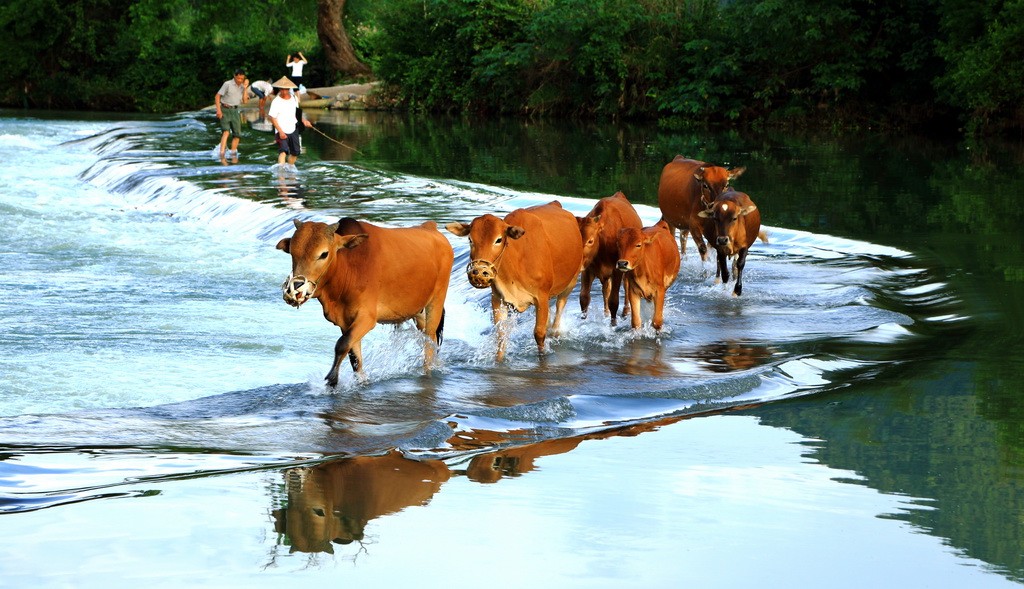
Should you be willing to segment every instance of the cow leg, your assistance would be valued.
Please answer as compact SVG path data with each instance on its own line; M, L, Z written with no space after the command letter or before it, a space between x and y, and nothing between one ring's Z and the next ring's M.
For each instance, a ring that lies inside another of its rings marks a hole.
M536 309L536 319L534 332L535 340L537 344L539 353L543 354L548 325L550 299L548 293L544 292L538 294L534 304Z
M491 300L492 306L493 322L497 329L497 340L496 361L500 362L504 359L506 345L509 334L509 327L506 320L508 316L508 310L500 296L492 290L492 295Z
M420 328L423 332L425 341L424 358L424 365L426 373L429 373L434 360L436 348L439 348L443 339L443 330L445 310L442 306L439 311L432 306L428 306L421 315L423 316L424 325Z
M718 251L717 255L718 267L718 272L722 278L722 283L724 284L728 282L730 278L728 267L728 262L727 255L722 251Z
M707 244L705 242L703 236L703 226L699 225L695 227L691 226L689 231L701 257L701 261L705 263L708 250Z
M640 303L641 299L639 291L631 287L630 281L627 277L626 286L627 295L631 311L631 325L633 329L639 329L641 326L641 307Z
M685 257L687 244L688 230L680 228L679 241L680 241L681 251L682 256Z
M360 340L353 343L351 348L348 353L349 360L353 370L357 374L362 372L361 340Z
M571 294L571 290L561 294L556 298L555 313L551 327L552 330L557 336L560 332L560 323L563 310L568 300L569 295Z
M745 264L748 248L744 248L739 251L735 266L735 275L736 281L733 292L733 296L740 296L742 292L742 275Z
M604 316L607 317L611 314L610 308L611 300L611 278L614 274L600 280L604 310Z
M590 294L592 284L595 277L589 270L585 269L581 273L580 292L580 298L581 314L583 319L586 319L592 294Z
M612 327L617 324L617 316L620 297L619 294L622 282L623 274L617 270L613 270L612 274L608 279L609 284L607 301L608 315L610 315ZM629 307L628 299L624 302L623 312L623 317Z
M654 314L652 322L652 325L656 331L660 331L663 325L663 317L665 297L665 289L660 288L655 290L654 297Z
M325 379L332 388L337 385L339 371L343 359L348 355L354 372L361 374L362 370L361 339L375 326L375 321L357 321L347 331L343 331L342 335L337 341L335 347L335 357L330 371Z

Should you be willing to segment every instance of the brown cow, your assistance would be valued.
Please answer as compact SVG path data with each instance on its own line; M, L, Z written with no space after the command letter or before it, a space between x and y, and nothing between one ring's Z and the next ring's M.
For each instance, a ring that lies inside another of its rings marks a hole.
M717 254L717 265L716 278L720 275L724 284L730 279L727 264L727 258L735 257L734 270L736 278L733 295L740 296L742 292L742 275L749 247L760 237L766 243L767 239L760 229L760 214L756 206L747 194L730 189L719 196L706 211L701 211L700 216L711 221L705 235L710 242L713 238Z
M658 199L663 218L672 228L680 230L680 246L684 255L686 251L686 235L690 234L699 251L702 261L706 260L707 247L703 236L705 224L699 213L707 208L728 185L730 180L740 176L746 168L727 169L700 161L677 156L663 168L658 190Z
M641 326L640 299L654 302L654 313L652 325L656 330L660 330L663 324L663 316L666 291L676 279L680 266L680 252L676 246L672 228L663 219L654 226L642 229L632 228L624 228L619 231L618 245L619 259L616 267L625 274L626 290L631 307L632 328L636 329Z
M501 329L509 307L523 313L531 304L537 308L534 335L539 351L543 352L548 326L549 300L556 297L556 310L551 326L554 331L558 330L561 313L576 282L582 265L583 249L578 222L572 214L564 210L558 200L553 202L513 211L502 219L490 214L478 217L468 224L456 222L447 225L447 229L456 236L469 236L471 261L467 268L468 281L476 288L492 287L491 303L494 323ZM504 357L505 333L499 333L497 356L499 361Z
M618 248L618 238L619 230L625 227L642 228L643 224L637 212L624 194L620 191L613 195L599 200L584 219L591 219L590 223L597 223L598 241L596 250L589 260L585 254L584 266L580 286L580 304L583 317L586 317L590 302L590 292L592 283L595 278L601 281L605 316L610 316L612 325L616 324L620 290L623 274L615 269L619 259ZM624 316L629 306L628 300L624 306Z
M336 343L334 361L325 381L336 387L341 361L348 354L354 372L362 373L361 339L379 323L399 323L411 318L428 339L425 343L425 369L429 371L434 355L434 341L439 346L443 340L444 306L454 255L450 244L431 221L410 228L384 228L345 217L335 224L295 221L296 231L291 238L282 239L276 247L292 256L292 272L282 286L284 301L297 308L310 299L319 299L325 318L341 328L342 335Z
M598 253L600 241L600 232L602 228L601 217L595 217L587 216L585 217L576 217L581 237L583 249L582 266L585 269L594 259Z

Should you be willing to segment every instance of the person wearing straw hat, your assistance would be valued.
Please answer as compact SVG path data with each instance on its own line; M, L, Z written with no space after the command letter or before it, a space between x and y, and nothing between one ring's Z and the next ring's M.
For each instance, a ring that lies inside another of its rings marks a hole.
M294 165L301 151L300 136L297 128L300 120L305 127L313 126L305 117L300 114L298 98L295 93L297 86L285 76L273 84L273 86L277 95L271 104L268 113L268 117L275 130L275 138L279 148L278 164L288 163Z
M241 121L238 109L248 100L248 83L244 70L238 68L235 72L233 79L225 81L215 96L216 115L220 122L223 131L219 147L220 154L223 158L229 135L233 137L231 149L237 155L238 146L241 135Z

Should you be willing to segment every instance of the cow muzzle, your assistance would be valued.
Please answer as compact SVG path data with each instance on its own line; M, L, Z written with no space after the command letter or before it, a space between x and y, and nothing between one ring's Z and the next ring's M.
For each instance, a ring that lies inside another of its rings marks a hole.
M728 235L719 235L716 240L717 245L722 246L726 246L730 245L731 240Z
M468 264L466 270L469 281L472 286L479 289L486 288L492 285L497 276L497 268L493 263L485 260L474 260Z
M628 260L618 260L616 265L616 269L622 272L627 272L631 270L630 264Z
M297 308L309 300L312 296L315 289L315 284L309 281L303 276L298 276L290 275L286 281L282 284L283 299L286 303Z

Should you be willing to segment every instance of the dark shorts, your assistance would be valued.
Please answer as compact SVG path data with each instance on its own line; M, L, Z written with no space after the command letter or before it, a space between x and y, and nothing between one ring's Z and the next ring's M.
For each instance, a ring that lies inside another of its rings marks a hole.
M296 129L296 131L288 135L286 139L281 139L280 134L276 134L275 138L279 148L279 151L296 157L300 155L301 146L300 143L300 134Z

